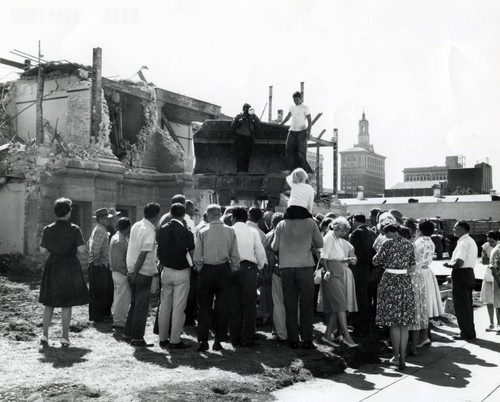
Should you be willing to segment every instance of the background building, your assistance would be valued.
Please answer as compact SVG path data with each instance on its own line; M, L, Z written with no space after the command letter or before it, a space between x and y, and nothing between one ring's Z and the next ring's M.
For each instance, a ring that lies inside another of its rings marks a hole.
M385 157L374 152L374 147L370 144L369 131L369 123L363 111L362 118L359 123L358 143L353 147L340 152L341 156L341 190L348 196L353 196L357 195L357 188L361 185L364 189L364 194L371 197L383 195L385 187Z
M464 168L448 169L448 189L451 194L488 194L492 188L492 167L487 163L482 162L475 165L474 168Z
M442 195L453 194L488 194L492 187L492 167L487 163L477 163L474 168L464 168L464 157L456 156L447 156L445 166L418 167L406 168L403 170L404 182L398 183L389 189L384 190L384 197L403 197L426 196L432 196L437 186L440 188Z

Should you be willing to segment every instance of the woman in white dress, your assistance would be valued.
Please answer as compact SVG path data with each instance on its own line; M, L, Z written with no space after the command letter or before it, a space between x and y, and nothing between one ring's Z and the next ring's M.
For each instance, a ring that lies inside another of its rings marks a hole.
M432 262L435 249L435 246L430 236L434 233L434 223L428 219L422 219L418 225L420 237L415 240L414 244L419 256L421 269L425 284L426 299L428 312L428 319L438 317L443 313L443 307L439 288L436 277L430 266ZM430 336L430 326L420 330L419 342L417 345L418 348L431 343Z
M331 229L324 237L324 245L321 254L321 262L323 269L322 287L323 297L323 308L324 312L327 317L327 328L322 339L322 341L333 346L338 346L334 338L334 333L338 328L341 336L337 339L350 347L354 347L358 346L352 339L348 331L347 324L347 312L351 310L357 311L356 298L352 273L348 267L348 264L356 264L356 258L354 252L354 247L342 238L348 233L350 226L348 221L342 217L334 219L330 227Z
M413 243L415 254L416 265L414 270L408 273L411 279L415 302L415 323L408 326L410 338L409 349L408 354L411 356L416 356L421 331L426 334L429 323L428 317L427 298L424 279L421 268L422 264L422 252L414 243L416 239L417 226L416 221L412 219L408 219L405 223L405 226L400 228L400 235Z
M496 327L494 323L495 309L496 311L497 321L497 325L500 325L500 290L492 275L490 263L490 258L493 250L498 243L498 233L495 231L489 231L487 234L487 242L482 245L482 264L487 265L482 284L480 298L483 304L486 304L489 316L490 322L489 328L487 328L487 331L495 331Z

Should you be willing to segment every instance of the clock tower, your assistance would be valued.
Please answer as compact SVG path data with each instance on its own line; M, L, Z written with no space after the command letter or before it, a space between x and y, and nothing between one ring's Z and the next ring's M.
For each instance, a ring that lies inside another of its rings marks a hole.
M361 120L359 120L358 145L357 143L356 146L362 148L363 148L371 152L374 152L373 146L370 144L369 135L369 124L368 120L366 120L365 116L365 112L363 111Z

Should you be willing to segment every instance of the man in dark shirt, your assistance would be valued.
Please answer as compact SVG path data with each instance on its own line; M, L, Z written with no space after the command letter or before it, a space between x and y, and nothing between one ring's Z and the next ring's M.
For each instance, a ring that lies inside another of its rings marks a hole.
M185 318L185 311L190 285L190 276L192 261L190 253L194 250L194 240L193 233L184 226L183 220L185 213L185 206L179 203L174 203L170 210L171 219L160 228L157 236L158 248L158 257L160 261L161 275L161 301L158 319L160 346L181 349L189 346L179 339L183 329ZM170 341L167 339L171 320Z
M237 161L237 172L248 172L250 159L252 152L253 137L260 129L260 120L254 113L249 104L245 103L243 106L243 112L237 115L232 122L231 129L236 135L235 140L235 153Z
M372 267L373 269L372 260L375 253L373 249L373 244L375 237L374 233L370 230L366 224L366 220L365 215L359 214L353 216L353 227L354 229L349 238L349 242L353 245L357 261L355 265L350 266L355 280L356 294L356 299L358 307L358 313L352 313L352 322L354 329L356 335L361 336L368 335L369 331L369 315L370 307L368 293L368 284Z

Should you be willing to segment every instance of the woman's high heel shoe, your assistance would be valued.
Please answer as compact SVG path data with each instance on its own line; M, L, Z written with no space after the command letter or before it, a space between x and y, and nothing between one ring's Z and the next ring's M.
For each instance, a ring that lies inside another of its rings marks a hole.
M358 347L359 345L353 342L354 343L348 342L344 337L341 342L350 348Z
M61 338L60 343L61 343L61 347L66 348L70 346L71 344L69 340L64 338Z

